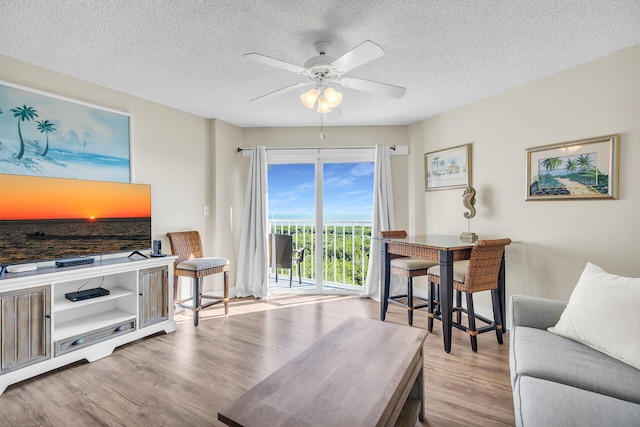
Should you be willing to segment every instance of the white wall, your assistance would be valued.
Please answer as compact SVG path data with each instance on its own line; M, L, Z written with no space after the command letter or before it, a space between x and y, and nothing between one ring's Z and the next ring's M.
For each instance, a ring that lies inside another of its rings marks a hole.
M212 226L213 246L210 255L224 257L230 260L230 286L234 288L237 266L237 257L240 239L247 171L240 155L237 151L237 147L242 146L242 129L215 119L212 123L215 142L214 147L215 154L211 164L214 193L212 197L214 204L211 210L214 214Z
M422 153L473 142L472 180L477 192L477 214L470 226L481 237L508 237L519 242L507 247L507 295L522 294L561 299L568 298L586 262L592 262L612 273L640 278L640 266L637 246L640 236L636 217L640 209L640 59L640 45L632 48L455 110L410 126L410 138L413 150L411 161L413 185L411 193L416 202L408 209L417 215L411 219L411 227L419 232L458 234L468 228L461 202L462 190L424 191ZM525 201L526 181L526 148L611 134L620 133L619 200Z

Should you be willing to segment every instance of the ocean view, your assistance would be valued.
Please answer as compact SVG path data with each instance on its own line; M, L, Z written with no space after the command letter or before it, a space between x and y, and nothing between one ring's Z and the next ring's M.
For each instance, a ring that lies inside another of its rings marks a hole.
M85 255L94 255L137 250L149 248L151 243L151 218L125 218L121 219L100 219L93 221L85 219L6 221L0 221L0 264L4 264L29 261L57 259Z
M349 222L353 221L358 222L372 222L371 213L365 214L356 214L336 213L334 214L324 214L324 221L342 221ZM281 221L285 220L296 221L314 221L314 214L275 213L273 214L269 213L269 221Z

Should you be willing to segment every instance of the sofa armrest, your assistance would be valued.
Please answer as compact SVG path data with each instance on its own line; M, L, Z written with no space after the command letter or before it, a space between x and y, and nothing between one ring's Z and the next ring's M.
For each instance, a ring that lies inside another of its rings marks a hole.
M510 298L511 327L522 326L540 329L545 329L553 326L557 323L567 304L565 301L561 301L521 295L515 295Z

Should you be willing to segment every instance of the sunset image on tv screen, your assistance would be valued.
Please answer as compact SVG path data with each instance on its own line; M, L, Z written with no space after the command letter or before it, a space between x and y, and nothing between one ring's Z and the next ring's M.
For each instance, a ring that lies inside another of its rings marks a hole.
M151 185L14 175L0 175L0 192L2 199L0 206L0 265L15 262L56 259L64 257L130 251L149 248L151 240Z
M125 218L150 217L150 186L146 185L38 177L14 175L0 175L0 186L3 202L0 211L0 220L55 219L102 218Z

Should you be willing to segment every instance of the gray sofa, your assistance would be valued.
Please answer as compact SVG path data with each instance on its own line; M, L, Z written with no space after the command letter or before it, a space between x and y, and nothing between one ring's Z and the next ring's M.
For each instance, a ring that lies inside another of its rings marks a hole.
M511 324L510 339L510 370L513 393L516 425L524 427L541 426L640 426L640 370L582 344L549 332L545 329L556 324L566 306L566 302L523 296L513 296L510 301ZM638 331L632 331L631 339L638 339Z

